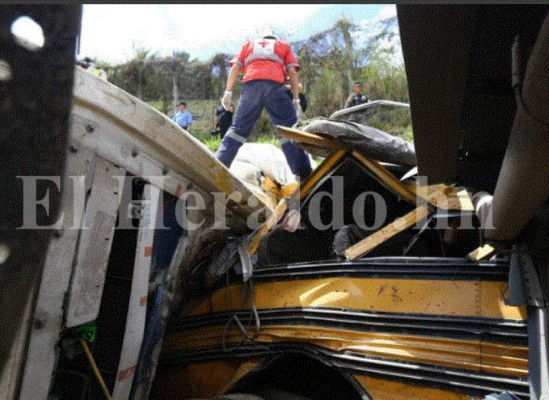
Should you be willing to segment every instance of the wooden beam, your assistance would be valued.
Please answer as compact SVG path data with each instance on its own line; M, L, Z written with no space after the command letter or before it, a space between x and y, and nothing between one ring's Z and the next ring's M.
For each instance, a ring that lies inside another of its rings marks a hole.
M350 247L345 251L345 255L348 260L354 260L369 252L392 237L402 232L428 216L431 212L427 207L422 205L412 211L397 219L388 225Z
M294 140L298 142L314 145L324 148L335 150L348 149L348 147L336 139L328 138L322 136L314 133L305 132L294 128L285 127L281 126L276 126L277 130L280 136L289 139Z
M288 199L282 199L278 204L276 208L264 223L254 232L252 237L248 245L248 253L251 255L255 254L259 246L260 239L281 219L288 207Z
M396 178L390 171L377 161L363 155L355 150L352 155L359 160L363 164L380 179L381 183L385 185L409 201L415 204L416 202L416 197L414 192Z
M313 171L300 186L299 191L299 198L303 199L314 186L346 155L346 151L342 150L338 150L333 152L315 169Z

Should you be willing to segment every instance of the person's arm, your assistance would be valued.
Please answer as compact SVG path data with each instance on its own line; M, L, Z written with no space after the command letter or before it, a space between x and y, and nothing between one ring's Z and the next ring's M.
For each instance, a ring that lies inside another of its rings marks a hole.
M189 111L188 113L188 122L187 129L190 129L193 121L192 119L192 115Z
M289 67L287 70L288 75L290 80L290 84L292 92L293 98L295 100L299 100L299 85L297 72L294 67Z
M226 87L224 94L221 100L222 105L225 110L228 110L232 101L232 90L235 83L238 78L241 68L239 64L235 62L231 67L227 80Z
M240 72L241 68L239 64L235 63L231 68L227 79L226 88L225 90L228 92L232 92L233 87L237 80Z
M347 99L344 106L346 108L350 107L353 100L353 95L350 95Z

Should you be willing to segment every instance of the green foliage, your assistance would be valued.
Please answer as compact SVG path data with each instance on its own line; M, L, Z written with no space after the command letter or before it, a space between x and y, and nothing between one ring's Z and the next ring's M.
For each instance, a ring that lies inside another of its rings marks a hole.
M402 62L395 62L394 50L390 45L399 25L394 17L365 26L354 25L351 20L343 18L331 28L302 41L291 44L300 64L299 78L310 105L304 119L320 116L327 117L342 107L349 94L352 80L362 80L365 94L372 100L381 99L408 102L407 80ZM212 148L218 145L211 135L215 110L225 87L228 71L228 62L233 55L219 53L206 62L191 60L189 54L183 50L174 51L170 57L159 57L150 49L134 48L134 59L127 63L117 66L106 65L110 81L146 101L158 110L172 118L174 100L186 100L194 121L190 133L204 141ZM409 110L397 109L378 116L370 121L370 125L411 141L412 133ZM273 125L264 110L250 134L250 142L269 138L276 143ZM241 85L236 84L233 90L233 100L237 104ZM277 32L283 38L285 33Z
M266 110L263 110L251 133L249 139L255 141L259 138L265 136L274 136L274 126L273 126Z
M208 137L202 137L198 138L213 152L217 150L221 142L221 136L210 136ZM271 144L275 146L280 148L280 145L278 139L272 135L262 135L257 137L252 141L255 143L264 143Z
M308 115L329 117L335 110L341 109L342 98L344 98L344 93L342 87L342 77L331 69L324 69L322 73L312 85L308 94L309 104Z
M407 82L405 71L403 65L395 65L388 57L388 49L375 48L373 51L369 64L362 69L360 77L363 84L364 93L368 94L371 100L380 99L392 100L396 101L405 102L409 102Z
M161 112L163 112L163 105L161 100L157 100L159 101L147 101L146 103L151 107Z
M207 137L201 138L201 141L213 152L214 152L218 149L221 142L221 140L220 136L209 136L211 137Z
M387 107L382 107L380 111L368 120L368 125L393 135L398 136L409 142L413 142L412 127L410 110L406 108L396 108L385 106Z

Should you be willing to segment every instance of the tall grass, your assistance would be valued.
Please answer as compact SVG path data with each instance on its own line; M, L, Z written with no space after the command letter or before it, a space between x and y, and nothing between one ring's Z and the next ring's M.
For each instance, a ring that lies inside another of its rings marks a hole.
M220 136L210 136L210 137L199 138L213 153L218 149L221 142ZM268 143L280 148L280 145L277 139L272 135L263 135L254 138L250 138L247 142L260 143Z

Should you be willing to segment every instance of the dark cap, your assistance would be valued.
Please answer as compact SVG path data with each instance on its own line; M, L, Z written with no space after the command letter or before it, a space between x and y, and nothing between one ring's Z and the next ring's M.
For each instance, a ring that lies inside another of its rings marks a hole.
M181 101L181 103L180 101L178 105L185 105L186 107L187 103L183 101Z

